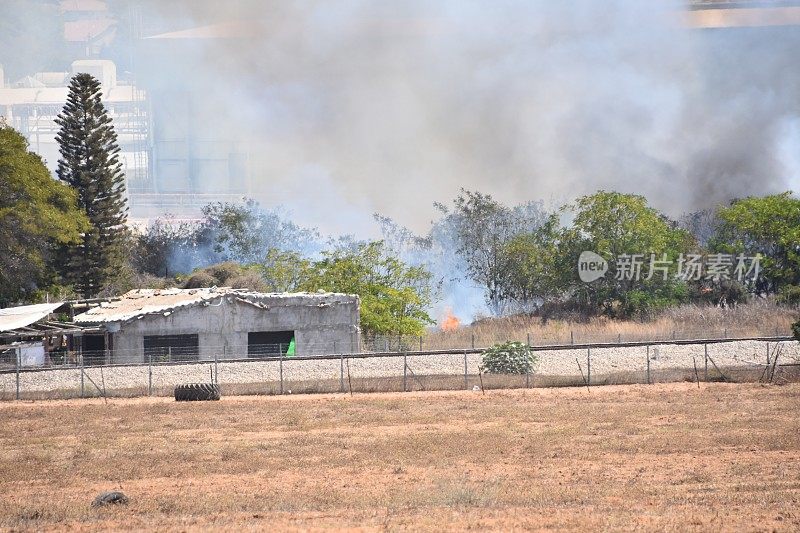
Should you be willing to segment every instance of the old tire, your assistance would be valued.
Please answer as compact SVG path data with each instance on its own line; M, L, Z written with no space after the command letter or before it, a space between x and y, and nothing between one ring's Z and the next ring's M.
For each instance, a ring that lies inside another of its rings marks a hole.
M215 401L220 400L220 391L218 385L209 383L200 383L180 385L176 387L174 392L176 401Z

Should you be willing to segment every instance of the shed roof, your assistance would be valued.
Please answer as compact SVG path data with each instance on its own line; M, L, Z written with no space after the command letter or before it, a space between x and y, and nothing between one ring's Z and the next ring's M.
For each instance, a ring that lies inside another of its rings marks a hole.
M56 309L64 304L60 302L58 303L49 303L21 306L3 309L0 309L0 332L9 331L26 327L39 321L46 317Z
M179 289L139 289L130 291L118 298L104 302L84 313L74 316L74 322L82 324L94 324L114 322L125 322L149 315L160 314L168 315L177 309L210 303L219 298L227 298L231 301L239 301L267 309L272 307L289 305L296 306L308 305L315 306L326 306L336 304L358 302L358 296L335 293L261 293L223 287L215 288Z

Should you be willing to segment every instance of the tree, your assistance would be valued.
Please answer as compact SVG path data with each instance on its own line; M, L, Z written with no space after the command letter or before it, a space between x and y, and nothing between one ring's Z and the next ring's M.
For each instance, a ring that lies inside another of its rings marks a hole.
M209 251L207 246L199 246L197 240L198 228L196 223L178 221L168 217L155 219L144 230L135 234L134 245L131 254L132 265L138 272L165 277L189 273L199 266L204 266L216 262L216 255Z
M568 259L572 276L572 296L587 313L599 312L612 316L629 317L635 314L645 314L685 299L687 295L685 283L673 277L679 254L696 248L696 243L691 235L651 207L643 196L603 191L579 198L574 204L564 207L574 215L572 226L565 232L561 245L562 255ZM631 278L616 279L616 261L622 256L639 255L644 262L649 261L652 253L658 261L664 259L673 265L665 281L661 273L645 281L646 266L642 266L642 275L639 279ZM581 251L592 251L609 261L609 271L606 276L592 283L582 283L577 278L577 262Z
M302 228L284 218L280 212L275 210L262 210L254 200L249 199L243 204L224 203L218 202L209 204L202 209L204 218L196 237L196 244L201 247L208 246L217 256L217 260L227 261L231 260L246 263L256 263L261 261L269 249L293 249L305 252L315 250L318 237L316 230Z
M60 147L60 158L57 169L58 177L77 191L78 205L87 215L90 225L77 245L66 246L64 252L65 260L62 266L64 276L84 298L96 295L117 276L125 262L128 236L125 226L127 214L124 177L118 155L119 151L116 134L101 100L101 88L98 80L85 72L71 78L66 105L55 121L61 127L56 137Z
M455 225L458 245L457 252L465 260L467 273L471 279L485 290L486 301L491 312L496 315L503 314L505 306L514 299L510 289L509 277L513 271L504 250L508 243L517 235L533 231L546 222L547 215L542 208L541 204L532 202L511 208L495 200L489 195L462 189L461 194L455 198L452 214L444 205L436 204L446 218L450 217L451 224Z
M323 253L323 259L312 263L305 280L297 285L300 290L313 291L322 290L360 295L361 303L361 328L367 334L422 335L425 325L435 323L426 312L434 297L434 289L431 285L431 274L422 267L408 266L387 252L382 241L360 244L355 251L340 249Z
M723 207L718 210L718 215L722 222L719 232L712 240L712 248L719 251L731 253L743 253L748 256L762 255L761 264L763 271L759 281L750 287L755 292L763 292L791 294L800 283L800 199L793 197L791 191L779 194L761 197L750 197L733 201L728 207Z
M295 292L310 279L312 265L310 261L297 252L285 252L273 248L269 250L263 262L258 266L266 285L271 292Z
M506 280L508 297L515 302L519 310L530 312L539 309L542 304L559 296L566 288L568 279L564 276L567 271L562 263L560 245L562 231L557 217L554 213L547 221L534 231L520 234L512 238L503 248L501 252L505 257L504 262L509 265L509 273Z
M49 282L50 274L48 267L54 245L76 243L80 238L80 234L88 228L88 221L83 213L77 207L77 197L74 190L53 179L39 156L29 151L25 138L0 120L0 188L3 192L0 196L0 308L16 301L35 299L35 291Z

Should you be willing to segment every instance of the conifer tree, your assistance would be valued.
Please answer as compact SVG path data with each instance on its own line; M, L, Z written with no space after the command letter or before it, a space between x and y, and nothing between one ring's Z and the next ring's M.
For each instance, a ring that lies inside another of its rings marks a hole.
M118 154L119 150L116 133L101 101L101 87L98 80L86 73L79 73L71 79L66 104L56 120L61 129L56 137L59 144L61 157L58 163L57 177L77 190L78 206L85 211L90 223L90 229L84 233L79 243L65 248L61 268L65 280L73 285L76 291L85 297L95 296L117 277L125 263L125 254L127 209L125 197L125 180Z

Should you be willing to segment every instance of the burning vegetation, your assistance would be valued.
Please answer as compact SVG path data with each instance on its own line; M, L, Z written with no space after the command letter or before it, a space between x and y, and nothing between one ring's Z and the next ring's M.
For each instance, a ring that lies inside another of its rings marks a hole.
M452 309L447 308L442 319L440 321L440 329L446 332L453 331L457 330L460 326L460 320L452 313Z

